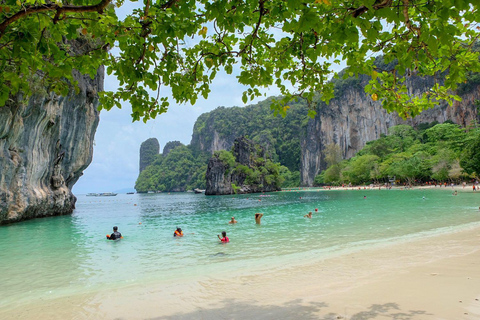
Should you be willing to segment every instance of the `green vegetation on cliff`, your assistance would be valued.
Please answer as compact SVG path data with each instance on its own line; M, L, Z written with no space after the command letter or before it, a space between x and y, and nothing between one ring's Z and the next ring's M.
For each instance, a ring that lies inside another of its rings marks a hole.
M480 173L480 129L476 123L470 128L465 129L448 121L442 124L433 123L420 126L417 130L407 125L399 125L390 128L388 134L377 140L370 142L352 158L348 160L329 162L329 167L315 178L315 184L337 185L350 183L354 185L384 182L394 178L397 182L409 184L428 181L447 182L457 181L471 177L478 177ZM326 148L325 157L335 158L335 147Z
M141 173L148 165L149 165L154 162L155 157L159 154L160 146L158 140L155 138L150 138L143 142L140 147L140 158L139 169Z
M267 192L280 190L282 184L285 179L282 175L282 169L288 169L278 163L273 162L266 153L264 148L258 144L244 137L237 138L231 151L221 150L215 152L209 163L207 171L207 187L206 194L223 194L238 193Z
M140 173L135 185L135 189L140 193L144 193L150 191L184 191L196 188L205 189L205 174L209 155L204 153L194 156L190 147L181 145L173 149L165 156L162 154L156 156L152 164L148 166L145 170Z
M288 104L290 108L285 118L273 115L271 109L272 101L276 98L270 98L255 105L251 105L244 108L238 107L228 108L220 107L210 112L202 114L195 123L192 141L192 149L209 151L215 136L214 131L218 135L218 139L225 141L231 146L237 137L246 136L253 141L263 146L274 161L279 162L291 171L298 171L300 167L301 145L301 139L305 134L308 118L308 107L306 101L299 99Z
M203 146L211 146L215 133L231 147L236 137L247 136L253 141L264 147L266 152L273 162L279 162L279 174L282 178L284 187L294 187L300 185L300 175L301 139L304 134L308 121L308 109L305 99L290 103L291 110L285 118L273 115L270 108L273 97L257 104L242 108L238 107L228 108L220 107L210 112L202 114L196 121L191 145L185 146L178 142L170 142L166 144L163 154L155 156L154 160L149 160L151 164L142 171L136 182L135 188L137 192L160 191L186 191L194 188L205 189L205 177L208 160L212 151ZM251 172L253 182L258 172Z

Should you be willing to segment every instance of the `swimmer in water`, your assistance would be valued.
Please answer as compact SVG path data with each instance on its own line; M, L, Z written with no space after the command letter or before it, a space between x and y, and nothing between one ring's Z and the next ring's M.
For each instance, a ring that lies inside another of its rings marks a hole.
M312 217L312 212L310 212L307 214L303 216L311 219Z
M257 213L256 212L255 217L256 224L261 224L261 218L263 217L263 213Z
M175 237L182 237L184 236L183 232L181 228L177 227L177 228L173 235Z
M222 243L226 243L229 242L229 238L226 235L226 231L222 231L222 237L219 236L221 235L217 235L217 236Z
M113 233L111 235L107 235L107 239L112 240L122 239L123 237L119 231L118 233L118 228L119 227L115 226L113 228Z
M227 223L232 224L236 224L238 221L234 219L236 218L232 217L230 221Z

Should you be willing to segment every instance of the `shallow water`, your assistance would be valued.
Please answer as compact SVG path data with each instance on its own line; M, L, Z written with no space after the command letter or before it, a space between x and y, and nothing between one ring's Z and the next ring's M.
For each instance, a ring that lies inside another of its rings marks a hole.
M95 292L113 286L118 287L148 283L167 283L188 279L197 279L223 273L249 273L253 268L275 270L307 260L314 261L364 248L452 231L480 222L479 202L480 194L464 191L453 197L451 188L439 190L407 190L299 191L271 193L263 195L207 196L188 193L119 195L115 197L96 197L78 196L77 208L73 215L40 219L0 227L0 307L8 308L52 298ZM118 241L107 241L105 235L111 233L112 225L117 225L125 239ZM216 237L224 230L232 242L221 245ZM182 238L172 238L173 232L178 225L187 234ZM264 213L261 225L255 225L254 212ZM235 225L227 224L232 216L239 222ZM310 210L314 213L312 219L303 218Z

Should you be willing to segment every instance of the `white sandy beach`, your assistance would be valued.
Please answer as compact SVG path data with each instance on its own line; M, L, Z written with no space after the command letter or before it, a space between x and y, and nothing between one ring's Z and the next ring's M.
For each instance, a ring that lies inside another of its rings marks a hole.
M213 275L207 279L188 281L179 280L168 285L150 285L119 289L110 288L107 292L93 296L74 297L43 302L38 305L28 305L12 310L0 310L0 318L7 319L256 319L480 319L480 225L465 230L410 241L400 244L388 245L339 256L311 264L307 261L299 261L299 266L286 266L273 270L245 270L243 274Z

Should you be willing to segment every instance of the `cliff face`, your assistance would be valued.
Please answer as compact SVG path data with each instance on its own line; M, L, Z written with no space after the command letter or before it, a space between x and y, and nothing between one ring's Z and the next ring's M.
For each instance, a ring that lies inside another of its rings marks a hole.
M219 158L214 155L209 161L207 168L206 177L206 186L205 195L220 195L233 194L231 175L226 174L227 170L227 165L222 162Z
M258 180L254 183L249 183L246 171L236 170L225 163L215 154L209 161L206 176L206 195L221 195L237 193L243 194L245 193L268 192L280 190L275 181L268 182L264 175L259 175ZM234 141L233 150L233 155L237 163L243 166L254 170L258 168L258 163L264 163L266 154L264 148L241 136ZM239 188L235 191L232 185L234 184Z
M141 144L140 148L139 159L139 173L140 173L149 165L154 161L155 156L159 154L160 149L160 145L157 139L155 138L149 138Z
M239 132L238 128L232 128L230 133L221 135L217 129L219 117L214 111L210 113L202 114L197 120L194 126L194 131L192 135L192 139L190 145L196 150L213 154L215 151L224 150L228 150L232 147L236 137L246 134L243 132ZM228 110L221 106L218 111L224 112ZM202 124L202 128L198 127Z
M165 157L174 149L177 147L182 146L184 145L179 141L170 141L168 142L167 142L163 149L162 155Z
M301 176L301 184L305 186L311 186L316 175L326 168L323 151L326 146L333 143L339 145L344 159L352 158L367 142L380 138L380 134L386 134L390 127L400 124L407 124L415 126L421 123L437 121L441 123L450 120L459 125L467 126L478 117L475 101L480 99L480 86L476 86L473 90L461 95L463 101L455 102L451 108L445 103L423 112L413 119L402 120L396 113L388 114L379 101L373 101L364 91L364 87L368 82L367 77L359 77L359 85L346 88L335 98L331 100L328 106L323 104L318 107L317 114L314 119L310 119L307 126L307 135L302 139ZM411 77L406 82L410 94L418 95L426 90L433 80L432 78Z
M33 97L27 103L13 102L0 109L0 224L8 223L38 217L69 214L73 211L76 199L70 190L92 160L94 135L99 119L97 92L103 90L104 72L102 67L93 81L89 76L75 75L80 90L77 95L73 92L66 97L51 94Z

